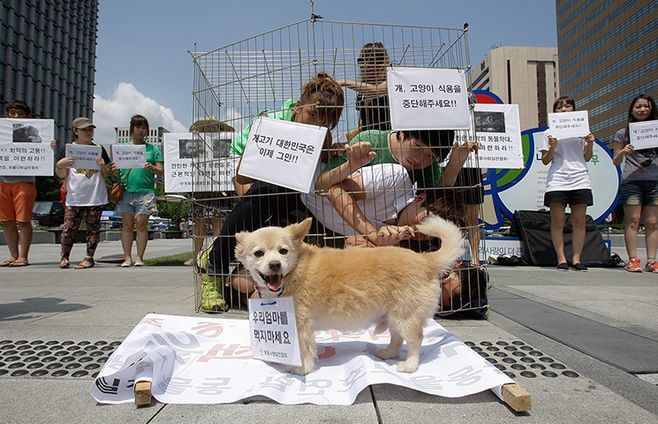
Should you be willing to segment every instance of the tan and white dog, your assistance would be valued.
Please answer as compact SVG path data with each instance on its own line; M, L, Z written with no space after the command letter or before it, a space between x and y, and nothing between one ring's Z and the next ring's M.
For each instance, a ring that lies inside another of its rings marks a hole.
M377 322L379 331L388 328L391 334L390 344L375 354L382 359L398 358L403 340L408 344L408 357L397 365L398 371L411 373L418 369L420 348L423 337L423 327L427 319L432 317L438 306L441 291L439 277L447 271L463 253L462 234L457 226L437 216L430 216L416 229L421 233L441 239L441 250L420 254L401 247L353 248L342 249L322 248L304 243L303 239L311 227L311 218L287 227L265 227L252 232L237 233L236 257L250 273L261 294L269 290L271 296L284 295L293 297L303 366L290 370L303 375L313 371L317 355L314 330L335 329L346 331L365 328Z

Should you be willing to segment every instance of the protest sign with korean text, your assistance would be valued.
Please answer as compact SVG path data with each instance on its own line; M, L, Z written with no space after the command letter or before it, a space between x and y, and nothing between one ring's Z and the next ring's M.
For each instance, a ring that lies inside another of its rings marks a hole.
M85 145L70 143L65 145L65 153L66 157L74 157L72 168L81 169L99 170L100 168L96 160L101 156L101 147L94 145Z
M387 83L391 117L391 125L394 130L451 129L470 129L470 115L467 88L463 71L454 69L390 67L387 73Z
M233 191L234 187L232 182L239 157L229 157L228 152L233 133L164 133L164 168L165 192L170 193L220 191Z
M121 169L144 168L146 161L146 147L144 144L138 145L127 143L117 144L112 145L112 150L113 160L117 168Z
M260 116L254 122L245 149L239 171L241 175L274 184L304 193L308 193L314 185L314 176L323 144L328 130L324 127L284 121L269 118Z
M658 147L658 120L651 120L649 121L629 123L630 141L634 148L638 150Z
M591 133L590 131L587 111L573 111L575 112L548 113L549 129L549 135L558 139L562 139L580 137L584 137Z
M249 299L249 320L252 357L266 361L295 366L302 366L299 343L297 333L293 297L280 297L275 299Z
M54 152L50 145L51 141L54 140L54 121L50 119L0 119L0 175L11 176L52 176L54 165Z

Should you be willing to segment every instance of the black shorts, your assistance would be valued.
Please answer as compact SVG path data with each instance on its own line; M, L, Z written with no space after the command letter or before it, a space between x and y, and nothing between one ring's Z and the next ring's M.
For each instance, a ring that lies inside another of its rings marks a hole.
M544 194L544 206L550 207L550 203L558 203L571 206L581 204L585 204L588 206L593 206L593 197L591 189L579 189L575 190L551 191Z

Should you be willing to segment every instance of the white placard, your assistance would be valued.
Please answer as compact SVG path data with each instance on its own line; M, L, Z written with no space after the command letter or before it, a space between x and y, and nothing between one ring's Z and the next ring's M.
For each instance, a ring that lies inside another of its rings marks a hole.
M66 157L74 157L72 168L79 169L93 169L98 170L100 167L97 162L97 158L101 156L101 147L93 145L83 145L71 143L65 145L65 153Z
M49 143L54 139L54 121L50 119L0 119L0 175L7 176L52 176L54 171L54 153Z
M549 128L549 134L558 139L562 139L587 136L590 132L589 126L588 115L588 111L576 111L572 112L552 113L548 113Z
M470 115L468 102L467 87L463 70L453 69L389 67L387 74L387 83L391 117L391 126L395 130L448 129L470 129Z
M434 321L428 321L424 330L419 369L413 374L396 371L397 360L382 360L374 356L375 350L386 347L390 339L388 332L375 334L373 326L366 330L344 333L332 330L315 332L318 351L317 369L304 377L288 373L288 366L266 363L252 358L249 343L249 325L247 320L224 319L148 314L131 332L114 351L89 389L95 400L102 403L116 404L135 401L133 382L139 379L152 380L152 396L160 402L171 404L209 404L230 403L255 396L264 396L283 404L351 405L364 388L376 384L394 384L437 396L460 397L490 389L500 398L502 386L513 381ZM402 346L401 358L406 357L406 343Z
M305 193L309 193L314 185L313 178L320 154L327 132L327 128L323 127L279 120L265 117L258 117L253 123L245 149L239 171L240 175L271 183Z
M298 367L302 365L295 317L293 297L280 297L275 299L249 299L249 320L252 358Z
M232 182L239 157L229 157L229 151L233 133L164 133L164 168L165 192L170 193L200 192L211 191L233 191L234 187Z
M112 147L113 160L117 168L121 169L144 168L146 161L146 145L124 144L114 144Z
M632 144L635 149L645 149L658 147L658 120L652 120L650 121L629 123L630 140L630 144Z
M477 136L477 140L481 145L478 151L478 159L473 152L465 163L464 167L472 167L506 169L520 169L524 168L524 163L518 104L476 104L474 110L474 125ZM458 141L462 143L472 138L470 131L455 135Z

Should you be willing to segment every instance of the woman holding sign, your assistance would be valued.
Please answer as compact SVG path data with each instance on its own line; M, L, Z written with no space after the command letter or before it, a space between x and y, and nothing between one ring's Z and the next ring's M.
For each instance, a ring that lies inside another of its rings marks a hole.
M586 207L593 205L591 183L586 164L592 157L595 138L591 133L584 137L576 137L564 138L559 140L551 135L550 129L544 132L543 143L541 150L543 165L550 165L547 178L547 186L544 198L544 205L550 207L551 223L551 238L557 257L557 270L568 270L568 265L564 250L564 237L565 211L567 203L571 209L572 243L573 250L572 267L576 270L586 272L587 268L581 261L581 255L584 245L586 230L585 231ZM567 96L562 96L555 100L553 107L553 113L572 112L576 110L575 100Z
M124 260L120 267L129 267L133 265L132 258L133 231L136 231L137 254L134 262L134 266L144 266L143 259L148 239L148 230L147 225L150 214L157 212L155 194L155 176L162 176L164 172L163 165L163 156L159 149L153 144L146 144L146 138L149 133L149 124L146 118L140 115L134 115L131 119L129 132L131 137L130 143L134 145L145 145L146 162L142 168L120 169L120 176L125 188L122 199L117 206L116 211L122 213L122 234L121 238L124 256Z
M629 258L626 269L631 272L642 272L641 262L637 255L637 232L641 219L645 228L645 240L647 256L647 261L644 269L648 272L658 272L658 264L656 260L656 252L658 245L658 231L656 231L658 219L658 150L654 148L636 150L633 144L632 132L628 130L631 123L658 120L658 113L654 99L648 95L642 94L634 98L630 105L627 126L617 131L613 139L614 145L614 154L613 161L616 166L622 164L622 183L620 191L620 202L623 206L626 223L624 236L626 248Z
M95 128L91 119L84 117L77 117L72 122L72 128L74 139L72 146L87 147L87 150L96 156L94 161L89 168L77 167L75 153L68 154L56 163L56 174L63 179L66 188L65 211L65 217L61 240L61 252L60 269L70 268L70 255L82 218L86 216L87 247L86 256L74 269L86 269L95 266L94 257L95 251L99 242L101 216L104 206L108 201L108 192L103 178L110 172L110 159L104 148L96 145L92 142ZM87 153L84 149L80 149L80 154Z

